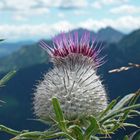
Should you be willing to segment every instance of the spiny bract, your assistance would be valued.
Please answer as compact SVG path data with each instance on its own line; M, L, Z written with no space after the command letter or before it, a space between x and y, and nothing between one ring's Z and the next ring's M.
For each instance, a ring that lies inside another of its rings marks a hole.
M75 118L90 115L97 115L107 107L107 101L106 92L104 87L99 77L96 72L97 68L103 63L103 58L98 58L98 54L101 52L101 48L94 47L94 41L93 39L90 46L90 34L86 32L81 38L78 37L78 33L76 32L73 34L67 34L63 33L53 39L53 47L47 45L44 41L40 41L39 45L46 50L50 57L54 65L54 68L44 75L44 79L38 84L36 90L34 94L34 111L37 116L41 118L45 118L54 117L53 108L51 101L53 97L57 97L60 102L62 109L66 118Z

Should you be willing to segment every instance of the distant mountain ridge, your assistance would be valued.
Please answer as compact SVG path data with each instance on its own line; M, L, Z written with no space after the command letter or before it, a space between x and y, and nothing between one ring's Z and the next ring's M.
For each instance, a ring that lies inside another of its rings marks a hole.
M99 30L97 32L86 29L80 28L72 30L71 33L78 32L80 36L86 32L89 32L91 36L95 38L97 42L98 41L102 41L110 43L116 43L120 41L125 35L125 34L113 28L108 26L109 27L103 28L102 28Z
M107 28L103 28L98 31L96 36L100 38L98 39L101 41L103 41L111 43L116 43L120 41L124 36L125 35L121 32L117 30L112 28L113 27L105 27Z
M33 44L33 41L27 41L13 42L7 42L7 40L5 41L4 39L1 43L0 41L0 57L6 56L21 48L21 47L25 47L24 46Z
M98 40L96 41L101 41L110 42L108 43L113 42L118 42L124 35L124 34L110 27L108 27L100 29L98 32L96 32L89 30L81 28L75 29L70 32L72 33L76 31L80 34L78 35L82 35L82 34L87 31L88 32L92 35L90 36L96 37L94 38ZM6 42L4 40L1 44L0 42L0 57L6 56L12 53L18 49L20 49L21 47L25 47L24 46L33 44L36 41L30 41L32 40L27 41L13 42L7 42L9 40L6 40Z
M17 51L8 56L7 56L0 58L0 72L5 72L9 71L13 69L19 70L21 68L27 67L38 64L45 63L45 61L48 62L48 56L44 50L39 47L38 46L37 44L34 44L30 45L26 45L26 46L21 48Z
M118 49L120 49L122 51L123 55L127 61L128 62L132 61L134 63L140 63L140 29L139 29L137 30L136 30L129 34L125 36L124 37L119 43L118 41L117 47L118 45Z
M17 51L13 53L12 54L5 57L0 58L0 73L6 72L11 70L14 69L20 69L34 65L45 63L49 62L48 61L48 56L44 50L42 50L36 43L31 45L26 45L23 47L22 47ZM119 47L118 46L118 43L120 47L121 41L114 44L117 44L117 46L113 47L113 48L109 46L111 40L110 39L108 43L108 39L106 38L107 40L104 39L103 41L101 40L98 41L107 42L106 43L109 49L107 53L112 49L112 51L113 53L115 49ZM96 37L98 33L104 35L103 34L105 33L105 29L103 29L102 29L97 33L93 32L94 31L89 31L92 37L92 35ZM115 37L116 35L116 34L120 34L125 37L125 36L118 32L115 34L115 30L111 28L106 28L106 30L111 34L109 35L113 36L111 33L114 33L114 35ZM77 31L81 36L85 31L88 31L81 28L78 29L70 31L73 32ZM52 45L52 41L50 40L46 40L47 43L51 45ZM122 53L121 48L119 48L120 54ZM114 54L114 57L115 57L116 54ZM114 58L110 58L113 59L115 59ZM118 58L117 61L119 60L120 61ZM105 36L107 36L106 34ZM95 40L97 41L99 40ZM129 40L128 41L129 43Z

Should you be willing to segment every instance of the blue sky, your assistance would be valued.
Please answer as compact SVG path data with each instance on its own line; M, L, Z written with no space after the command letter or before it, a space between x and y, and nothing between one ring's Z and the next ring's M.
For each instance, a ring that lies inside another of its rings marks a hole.
M136 29L140 28L140 0L0 0L0 38L5 38L10 41L25 40L30 40L34 39L47 38L52 36L62 31L69 31L69 30L81 27L96 31L107 26L111 26L123 32L128 33Z

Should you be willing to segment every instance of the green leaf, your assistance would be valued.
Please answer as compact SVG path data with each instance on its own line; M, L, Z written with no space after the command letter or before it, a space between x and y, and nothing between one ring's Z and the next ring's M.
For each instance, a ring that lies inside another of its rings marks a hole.
M123 123L123 126L132 127L140 128L138 125L129 123Z
M2 86L12 78L16 73L16 71L14 70L10 72L3 77L0 81L0 86Z
M119 121L115 122L114 123L111 128L111 129L108 130L108 133L114 133L114 131L116 131L119 127L120 129L121 125Z
M76 139L80 140L84 140L82 129L77 125L72 125L68 128L73 131L71 132L74 133L76 135Z
M140 104L136 104L134 105L130 105L132 106L125 107L115 112L118 113L125 113L125 111L127 111L140 108Z
M113 108L117 101L118 100L112 100L112 101L104 111L100 114L98 118L100 119L101 118L105 116L103 115L107 115L105 114L109 112L107 111L109 111Z
M94 136L93 137L92 135L91 140L100 140L98 137Z
M132 96L133 98L135 94L130 94L128 95L127 95L123 98L116 104L112 110L112 111L121 109L123 106L127 104L130 100L131 98L132 100Z
M120 114L124 113L128 113L126 112L128 111L140 108L140 104L135 104L137 105L134 105L122 108L122 109L115 110L108 114L103 118L100 120L100 123L102 123L112 118L114 118Z
M13 135L17 135L21 133L20 132L7 127L3 125L0 125L0 131L2 131Z
M46 120L43 118L44 119L40 118L42 119L27 119L27 120L40 122L45 124L48 125L52 124L52 122L50 122L50 119Z
M10 140L45 140L49 139L47 140L54 139L61 137L65 137L69 139L70 140L74 140L72 137L67 134L63 132L58 132L51 134L47 132L34 131L30 132L25 132L18 135L12 139Z
M120 123L123 123L130 115L129 114L131 110L127 110L126 112L125 110L122 116L121 115L119 119Z
M119 121L115 119L111 119L113 120L109 120L103 123L105 124L102 125L114 124L115 124Z
M129 107L131 105L134 105L137 101L140 96L140 88L135 94L134 92L135 95L131 100L129 103Z
M140 116L140 111L134 110L130 110L130 113L132 113Z
M90 124L86 130L85 132L84 139L87 140L92 136L90 135L95 135L100 131L100 127L95 117L91 116L90 115L88 119L90 123Z
M135 140L140 140L140 129L139 129L133 133L132 134L131 136L130 134L130 139Z
M101 140L99 138L95 136L91 136L91 140Z
M65 121L63 113L61 109L60 104L57 98L55 97L53 97L52 100L52 102L54 109L56 117L56 121L57 121L60 128L62 130L65 132L66 130L66 121Z
M126 135L123 140L129 140L129 137Z

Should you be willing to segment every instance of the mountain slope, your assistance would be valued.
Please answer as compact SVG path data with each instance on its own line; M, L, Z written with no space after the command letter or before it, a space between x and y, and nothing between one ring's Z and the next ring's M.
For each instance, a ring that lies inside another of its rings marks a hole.
M127 62L140 63L140 29L138 30L137 30L133 32L128 35L125 36L117 45L120 50L121 50L124 56L127 61Z
M86 29L80 28L72 30L71 32L74 33L75 31L79 33L80 36L86 32L90 32L91 37L95 37L96 41L102 41L110 43L115 43L120 41L124 36L124 34L115 29L114 29L111 27L105 27L107 28L103 28L96 32Z
M17 42L11 42L11 43L6 41L9 41L7 40L3 40L3 42L0 42L0 57L6 56L19 49L22 47L28 45L26 44L30 45L33 44L33 41L29 41Z
M44 63L48 61L48 57L45 51L40 48L37 44L32 44L34 45L27 45L23 47L22 47L17 51L5 57L0 58L0 73L6 72L11 70L12 69L19 69L30 66L38 64ZM101 41L105 41L107 42L111 40L107 40L103 39L103 40L100 38L100 40L98 40L98 36L96 40L96 37L98 33L96 34L95 32L80 28L78 29L73 30L71 31L73 34L76 30L79 34L80 37L83 33L84 33L88 31L89 32L90 32L91 37L95 37L96 41ZM49 40L47 40L47 44L53 45L51 44L53 43ZM104 33L106 32L106 29L105 28ZM114 36L116 36L115 34L115 30L114 32ZM109 35L113 36L112 34Z
M17 51L8 56L4 57L3 56L0 60L0 72L6 72L11 70L12 69L18 69L26 67L37 64L39 64L43 63L48 62L48 58L45 51L40 48L37 44L32 44L34 45L29 46L31 45L23 47Z
M105 41L111 43L115 43L120 41L124 36L124 34L120 32L115 29L114 29L111 27L108 27L100 29L97 33L97 38L99 38L99 40Z

